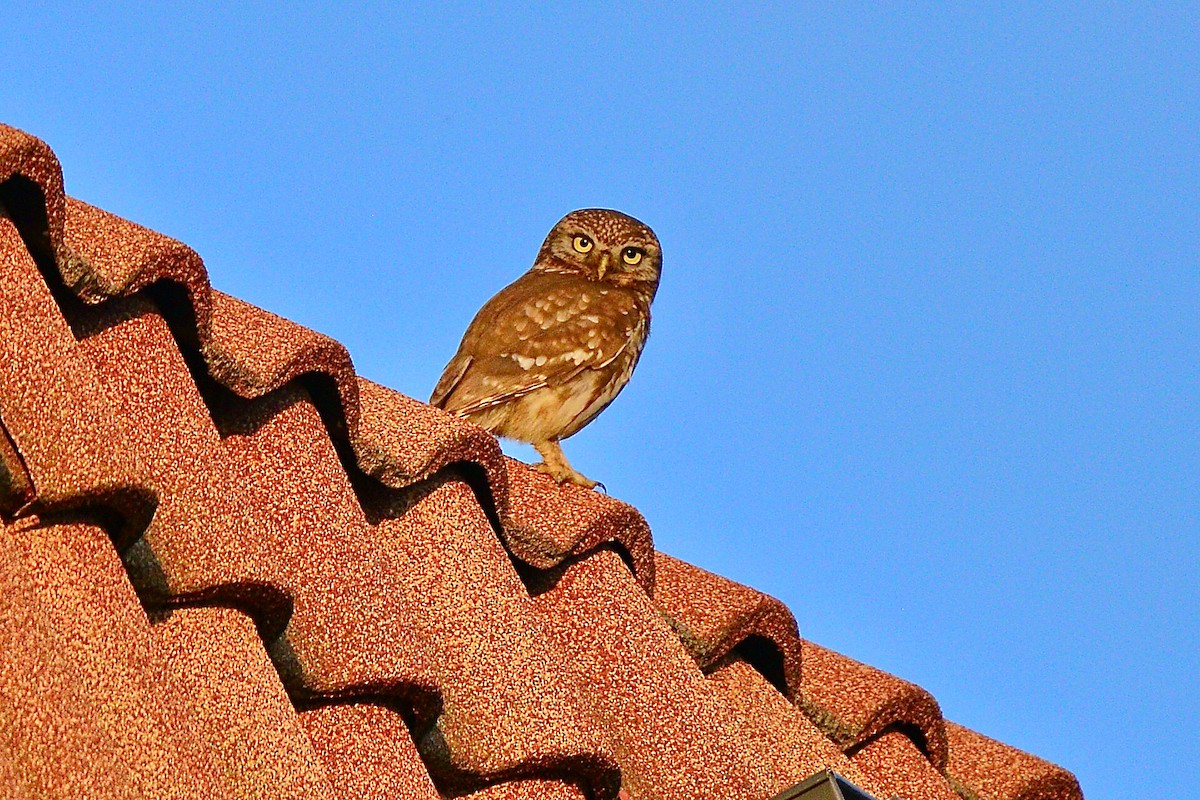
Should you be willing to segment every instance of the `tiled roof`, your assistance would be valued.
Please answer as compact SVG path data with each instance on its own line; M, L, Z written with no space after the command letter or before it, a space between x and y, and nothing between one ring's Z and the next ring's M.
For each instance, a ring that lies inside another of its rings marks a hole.
M502 455L496 440L479 428L357 376L346 349L330 339L211 289L201 259L186 246L64 195L60 166L44 142L0 125L0 548L0 795L17 797L476 798L768 798L824 768L834 769L880 797L1000 799L1082 797L1070 772L945 721L936 700L918 687L800 639L793 616L778 600L654 551L649 528L636 509L601 494L562 486Z

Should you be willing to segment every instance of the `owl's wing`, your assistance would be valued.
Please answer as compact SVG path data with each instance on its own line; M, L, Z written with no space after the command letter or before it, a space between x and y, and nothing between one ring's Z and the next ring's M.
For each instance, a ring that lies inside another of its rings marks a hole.
M443 408L449 395L461 380L472 362L471 356L459 350L446 367L432 393L429 403L434 406Z
M486 304L476 317L434 391L432 403L459 414L470 414L512 401L538 389L562 385L587 369L600 369L611 364L637 338L644 336L645 316L639 312L632 295L617 288L572 276L529 272Z

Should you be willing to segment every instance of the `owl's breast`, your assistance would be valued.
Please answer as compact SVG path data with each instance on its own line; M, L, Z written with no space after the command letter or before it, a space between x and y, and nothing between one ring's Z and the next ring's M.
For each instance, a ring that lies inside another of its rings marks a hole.
M642 352L648 333L648 318L640 321L632 331L627 344L612 362L600 369L584 371L591 374L581 376L581 385L572 387L574 395L584 401L578 405L578 411L571 419L566 420L561 438L568 438L586 425L610 404L629 382Z

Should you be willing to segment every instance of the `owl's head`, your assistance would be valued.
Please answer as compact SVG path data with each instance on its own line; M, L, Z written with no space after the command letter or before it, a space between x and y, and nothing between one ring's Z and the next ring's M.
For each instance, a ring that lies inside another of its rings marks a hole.
M551 230L544 242L533 267L533 271L579 274L591 280L654 291L659 281L661 265L661 250L657 237L647 225L621 212L605 209L581 209L567 214Z

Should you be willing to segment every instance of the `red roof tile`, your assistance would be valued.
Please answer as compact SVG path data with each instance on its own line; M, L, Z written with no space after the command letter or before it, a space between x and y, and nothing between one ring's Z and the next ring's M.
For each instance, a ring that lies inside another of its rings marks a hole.
M709 682L736 719L743 723L746 737L763 740L760 745L769 748L783 748L799 755L803 760L800 770L807 776L825 769L834 770L863 788L876 792L882 786L844 755L838 747L826 737L808 717L769 683L756 668L742 658L734 656L721 660L709 674ZM787 758L783 753L776 758Z
M482 467L494 501L501 516L507 517L508 501L507 465L496 438L477 426L367 380L358 378L360 413L355 448L358 466L365 473L391 488L401 488L430 477L442 470L456 464L473 464Z
M26 243L39 258L55 259L60 263L68 263L71 259L63 237L65 202L62 170L56 156L42 140L0 122L0 206L7 215L23 228L29 237Z
M495 438L469 424L357 376L341 344L211 289L200 257L182 244L63 195L61 170L49 147L18 130L0 128L0 349L0 511L6 518L0 563L0 698L0 785L0 792L53 797L305 797L616 798L766 798L829 766L880 795L995 799L1079 797L1070 773L943 721L936 701L913 685L800 640L791 613L773 598L655 552L649 529L636 509L602 494L562 486L502 455Z
M319 706L300 714L299 718L325 767L330 783L337 788L337 797L347 800L393 800L400 797L409 800L439 800L439 795L414 745L403 717L394 711L369 702Z
M511 507L508 540L514 551L527 563L542 569L552 568L567 557L584 555L602 546L613 547L622 554L645 592L652 593L655 579L654 549L649 528L641 514L631 506L600 493L571 485L559 486L549 477L509 458L508 463L508 489Z
M927 800L960 800L959 796L942 775L908 736L901 732L892 730L872 739L856 751L851 760L869 779L879 797L923 798Z
M11 518L19 514L22 508L32 501L34 494L32 479L17 448L0 420L0 517Z
M174 609L155 626L156 648L164 664L160 675L171 683L191 689L187 704L193 726L218 757L214 766L221 768L223 782L232 786L252 781L259 796L306 798L328 790L325 771L285 691L250 618L236 610L216 607Z
M18 787L38 797L311 797L324 789L323 776L294 720L294 713L255 636L247 640L234 612L205 609L152 628L103 529L82 523L42 524L34 517L3 530L2 590L4 641L0 642L0 695L17 702L4 704L0 747L11 767L5 786Z
M940 708L932 696L920 687L827 649L806 641L804 645L804 668L799 703L832 740L848 750L891 728L900 727L911 735L936 768L944 769L947 758L946 736Z
M947 720L946 727L949 741L950 757L947 774L952 784L966 800L1081 800L1082 793L1075 777L1064 769L1037 757L989 738Z
M130 295L160 281L168 281L183 287L195 312L198 328L208 330L211 317L211 301L208 277L199 255L182 243L73 198L67 198L63 242L75 258L62 266L63 280L84 303L95 304L112 298Z
M35 497L32 510L86 506L102 495L127 519L130 532L144 524L148 509L138 498L142 472L136 452L113 448L110 443L122 441L124 433L118 420L91 389L94 377L90 368L75 352L75 340L56 303L11 222L0 218L0 268L6 279L0 290L0 360L6 367L0 374L4 428L20 454L21 461L33 484Z
M654 600L673 623L678 633L702 669L707 669L736 649L784 693L794 698L801 686L801 642L795 619L783 603L758 591L658 552L655 559L657 580Z
M591 687L589 698L596 714L611 733L625 784L632 797L768 797L808 777L816 763L813 740L791 736L779 729L756 729L756 720L745 717L712 682L705 678L661 614L637 584L616 552L602 550L544 578L549 586L537 599L546 623L569 658L569 663Z
M581 800L586 797L574 784L554 780L526 780L495 784L465 796L471 800Z

